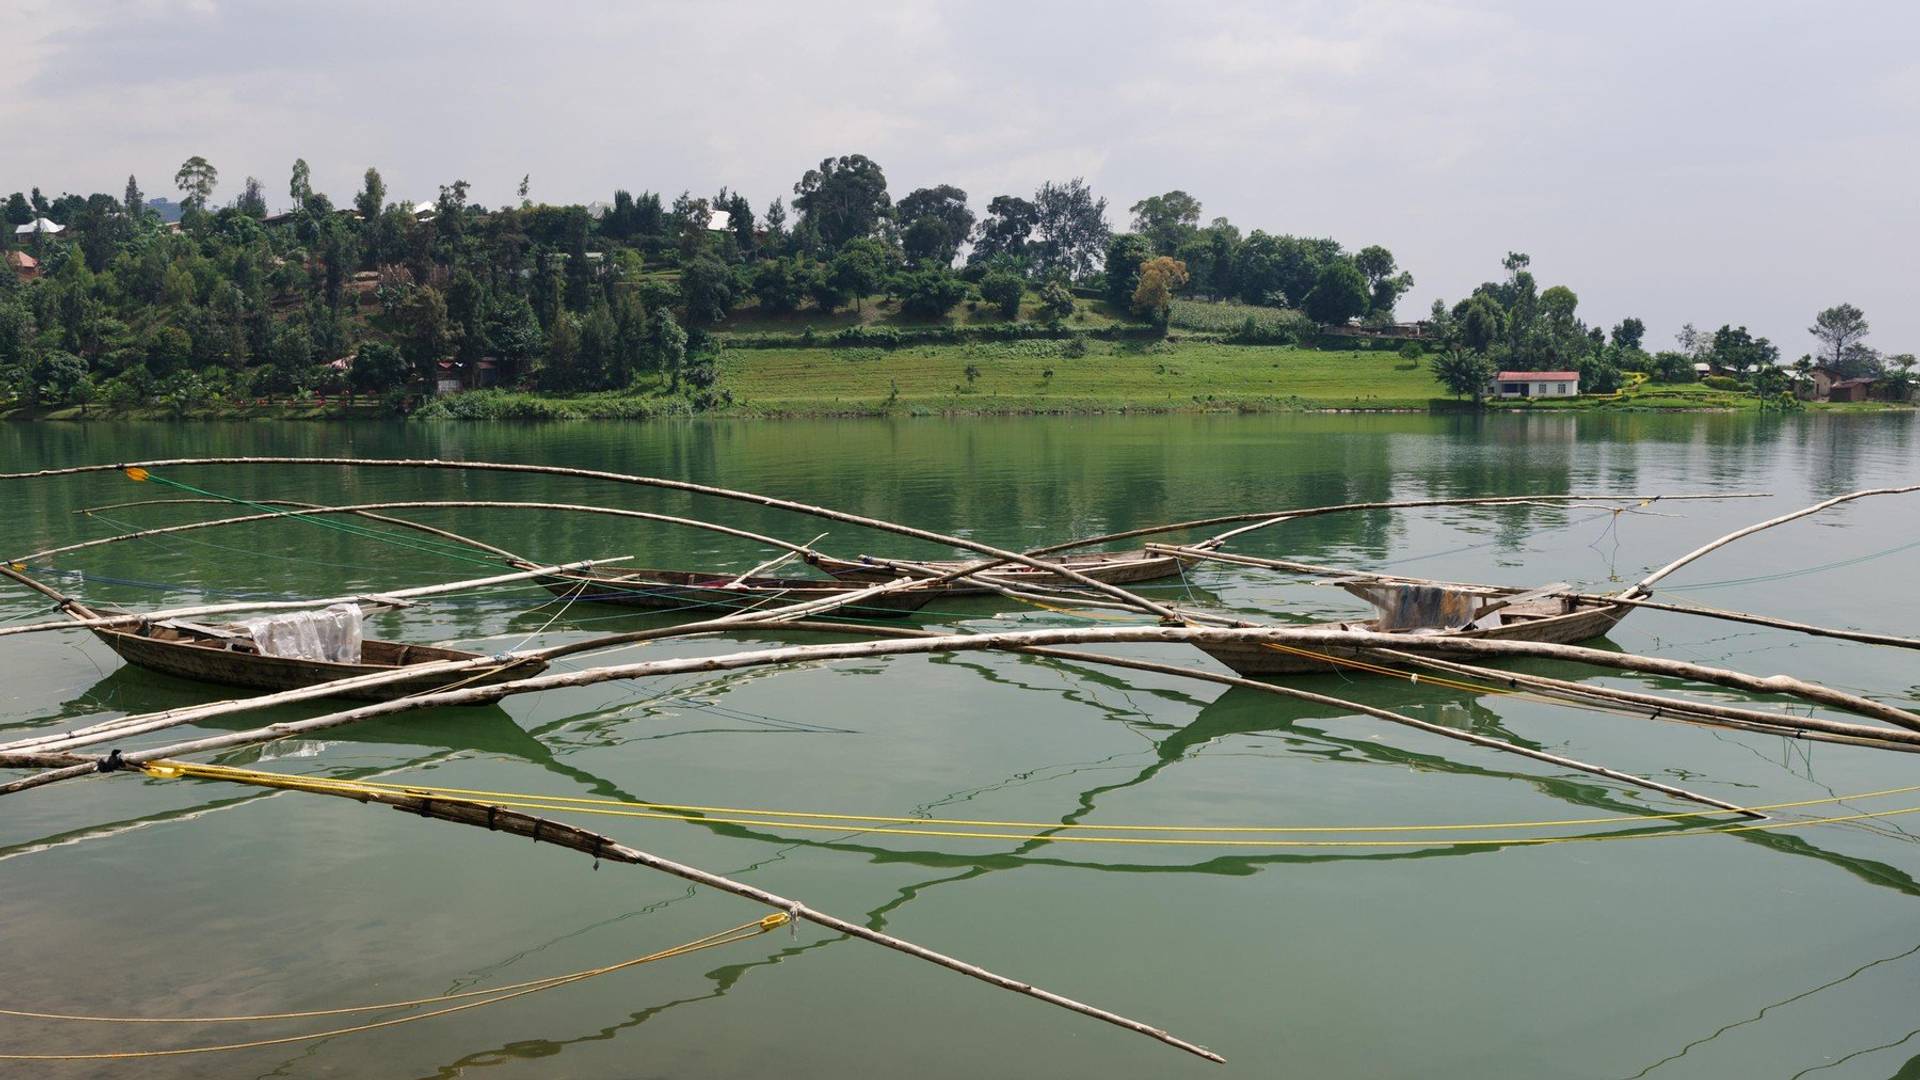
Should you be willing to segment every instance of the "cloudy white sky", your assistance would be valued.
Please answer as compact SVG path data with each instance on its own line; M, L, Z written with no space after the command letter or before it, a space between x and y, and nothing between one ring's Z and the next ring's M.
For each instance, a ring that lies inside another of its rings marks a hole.
M1497 275L1505 251L1529 251L1542 284L1569 284L1590 323L1640 314L1663 345L1682 322L1745 324L1799 356L1813 311L1846 299L1866 309L1881 349L1920 350L1920 184L1920 5L1907 0L1789 4L1759 0L1563 3L1433 0L1334 2L731 3L284 0L7 0L0 28L9 62L0 69L0 188L117 192L131 171L150 194L169 193L176 165L197 152L220 168L224 199L251 173L283 200L291 161L308 159L316 187L343 201L371 163L397 196L430 198L440 183L463 177L483 204L505 202L524 173L539 201L607 199L616 187L706 194L729 184L762 206L825 155L862 152L882 163L896 197L919 185L955 183L981 208L991 196L1081 174L1108 199L1116 227L1134 200L1178 186L1241 226L1388 245L1419 280L1405 314Z

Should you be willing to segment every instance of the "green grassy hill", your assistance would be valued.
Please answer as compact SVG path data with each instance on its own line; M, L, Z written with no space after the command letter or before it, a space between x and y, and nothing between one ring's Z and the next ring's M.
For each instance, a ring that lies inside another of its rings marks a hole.
M1386 352L1323 351L1293 347L1231 346L1207 342L1152 343L1084 341L1085 355L1074 357L1071 342L1048 340L989 344L920 346L894 350L802 348L730 350L723 354L720 386L732 393L735 409L756 413L860 413L884 411L981 412L1226 409L1427 409L1429 400L1443 393L1425 366Z

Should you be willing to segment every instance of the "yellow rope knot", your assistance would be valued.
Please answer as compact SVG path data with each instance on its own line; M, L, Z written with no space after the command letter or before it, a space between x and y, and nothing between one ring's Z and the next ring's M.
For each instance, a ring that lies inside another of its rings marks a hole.
M759 925L762 930L771 930L786 924L791 921L791 916L785 912L776 912L766 916L759 921Z

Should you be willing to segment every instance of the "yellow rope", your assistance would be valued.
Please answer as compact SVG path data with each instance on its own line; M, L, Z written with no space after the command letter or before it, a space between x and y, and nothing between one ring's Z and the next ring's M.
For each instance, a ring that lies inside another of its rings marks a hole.
M159 1018L93 1017L0 1010L8 1015L53 1019L133 1023L203 1023L254 1020L273 1020L389 1009L483 995L498 995L416 1015L320 1032L227 1044L159 1050L54 1054L0 1054L0 1060L25 1061L115 1060L203 1054L282 1045L377 1030L490 1005L640 965L752 938L787 923L790 917L782 911L763 918L674 947L614 964L566 975L493 989L374 1006L236 1017L196 1018Z
M895 828L887 825L961 826L976 829L1098 830L1108 832L1247 833L1427 833L1606 825L1632 825L1705 818L1734 812L1713 810L1575 819L1440 825L1322 826L1207 826L1129 825L906 818L663 804L305 777L170 760L141 765L150 777L218 780L329 794L401 794L483 806L619 817L831 832L859 831L871 834L1044 842L1110 843L1173 846L1376 847L1476 844L1532 844L1633 836L1678 835L1750 830L1752 826L1713 825L1655 834L1622 833L1605 836L1470 838L1415 837L1378 840L1342 840L1205 839L1186 837L1043 835L923 827ZM1754 806L1754 810L1777 811L1909 793L1920 790L1916 785L1857 794ZM1920 810L1916 807L1840 817L1769 823L1771 829L1899 815ZM820 820L860 824L819 824Z

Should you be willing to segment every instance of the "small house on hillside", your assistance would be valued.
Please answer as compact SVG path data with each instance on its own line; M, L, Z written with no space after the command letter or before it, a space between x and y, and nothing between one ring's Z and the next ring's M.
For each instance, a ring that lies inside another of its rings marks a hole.
M1574 371L1501 371L1496 376L1491 392L1493 396L1506 399L1523 398L1562 398L1579 396L1579 374Z
M6 255L6 263L20 281L32 280L40 275L40 266L39 261L29 254L19 251L8 251Z
M1839 379L1831 383L1823 400L1834 402L1857 402L1870 400L1875 380L1871 378Z
M14 232L16 237L27 238L42 235L56 235L64 231L67 227L44 217L38 217L32 222L16 226Z

